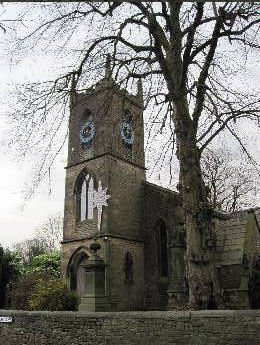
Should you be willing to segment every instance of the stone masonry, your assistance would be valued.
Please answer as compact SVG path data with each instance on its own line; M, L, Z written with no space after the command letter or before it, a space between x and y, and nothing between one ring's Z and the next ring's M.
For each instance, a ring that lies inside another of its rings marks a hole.
M139 344L146 345L252 345L260 345L260 311L210 311L188 312L140 312L94 313L62 312L39 312L5 311L1 310L0 316L13 316L13 323L0 323L0 343L4 345L117 345L135 345Z

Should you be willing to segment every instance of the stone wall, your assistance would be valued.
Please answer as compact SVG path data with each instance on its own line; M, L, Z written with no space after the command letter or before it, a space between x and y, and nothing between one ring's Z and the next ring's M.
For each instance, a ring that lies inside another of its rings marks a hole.
M88 314L72 312L30 312L1 310L0 316L13 316L13 323L0 323L0 344L9 345L84 345L122 345L150 344L193 345L251 345L260 344L260 311L212 311L190 312L144 312L96 313Z
M184 277L184 251L185 249L182 228L183 221L181 212L180 199L177 193L150 183L143 183L144 203L143 207L144 211L143 225L145 241L144 247L145 269L145 310L160 310L171 309L183 304L183 301L186 296ZM159 272L158 243L158 239L156 235L155 226L158 220L162 220L166 224L167 234L168 260L168 277L161 277Z
M104 297L106 298L107 303L107 307L102 309L95 309L95 311L101 311L134 310L144 309L144 269L143 265L144 261L143 254L143 243L141 242L127 240L107 235L108 236L98 237L96 242L100 244L101 248L98 252L98 256L103 260L106 266L105 275ZM71 267L69 260L72 254L74 258L79 248L84 249L84 252L89 259L92 256L90 248L91 242L92 244L94 239L90 238L79 241L63 244L63 272L69 263L69 267ZM127 252L131 253L133 261L132 272L132 281L126 281L125 266L125 256ZM66 275L69 285L71 280L69 276ZM81 295L80 291L78 290L79 294Z

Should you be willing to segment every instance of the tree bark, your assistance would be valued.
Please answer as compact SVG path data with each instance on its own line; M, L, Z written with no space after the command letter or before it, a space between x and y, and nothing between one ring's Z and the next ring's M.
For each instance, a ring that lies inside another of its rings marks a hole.
M176 107L176 112L173 120L175 124L177 144L177 154L180 164L180 188L185 216L186 250L185 258L186 268L186 276L188 284L189 300L189 304L192 308L201 309L206 309L214 307L214 288L217 284L213 283L216 281L214 265L214 254L213 249L214 247L213 224L212 220L213 214L208 201L206 188L202 176L200 161L200 152L196 142L196 130L194 130L194 126L189 114L188 106L186 100L184 98L174 102Z

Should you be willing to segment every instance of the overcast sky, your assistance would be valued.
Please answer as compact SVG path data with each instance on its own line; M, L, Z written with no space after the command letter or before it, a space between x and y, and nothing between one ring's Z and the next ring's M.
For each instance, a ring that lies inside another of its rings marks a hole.
M0 170L0 189L1 193L0 200L0 243L5 246L10 246L12 243L31 238L33 235L35 227L46 221L49 216L54 216L59 212L63 212L64 186L64 179L65 153L61 154L51 172L51 179L47 179L36 192L35 196L24 205L24 193L31 181L32 177L32 163L28 160L24 161L18 160L13 151L2 143L0 150L1 169ZM0 99L6 99L6 92L9 88L6 84L8 80L14 80L17 75L15 69L10 70L7 64L1 63L0 86ZM8 129L9 125L2 115L0 118L0 134L2 139L10 134ZM1 108L1 115L7 110L2 101ZM52 192L50 195L50 188Z
M12 95L13 86L17 83L36 80L41 76L47 75L49 69L54 68L56 62L52 56L42 55L33 56L23 60L17 65L12 65L10 61L10 56L6 53L9 51L4 45L8 44L4 34L0 32L0 68L0 133L2 141L0 149L1 168L0 173L0 243L5 246L9 246L13 243L32 237L35 228L45 221L49 216L53 216L59 212L63 212L64 190L65 175L64 167L66 164L66 146L59 156L51 171L50 179L47 178L41 186L36 191L35 196L22 207L24 200L24 196L23 192L32 179L32 158L22 161L18 161L11 147L4 146L6 135L12 135L9 131L10 125L6 116L7 112L10 111L8 104ZM247 135L256 158L260 161L260 137L256 135L253 127L247 126L244 130L244 134ZM256 65L255 73L249 76L247 83L253 83L259 86L259 75L260 69L257 65L257 61L253 61ZM20 4L9 4L9 13L18 13ZM154 174L150 176L148 171L148 176L153 181L158 180L160 172ZM161 139L158 137L157 142L159 143ZM156 146L156 140L153 145Z
M0 135L1 139L0 156L1 161L0 178L0 243L5 246L10 246L12 243L31 238L33 236L35 228L45 221L51 216L55 216L59 212L63 213L64 189L64 168L66 164L65 147L51 171L51 179L47 178L37 191L33 198L24 204L24 198L27 187L32 181L32 162L29 157L25 160L17 159L16 153L12 148L6 146L7 138L10 134L10 123L6 116L9 110L8 104L12 95L13 88L16 83L34 80L38 78L40 74L45 74L48 67L52 62L49 57L32 57L15 66L11 64L9 56L5 54L1 54L0 65L0 115ZM2 32L0 34L0 47L4 52L3 46L6 42Z

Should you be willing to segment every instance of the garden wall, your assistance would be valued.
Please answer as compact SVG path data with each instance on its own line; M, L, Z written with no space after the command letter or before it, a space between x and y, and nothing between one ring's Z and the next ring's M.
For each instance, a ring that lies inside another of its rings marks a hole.
M4 321L3 317L12 316L12 322L6 323L0 322L0 345L7 345L93 345L115 345L146 345L150 344L163 345L168 344L177 345L249 345L260 344L260 311L211 311L189 312L133 312L99 313L57 312L31 312L0 310L0 320Z

